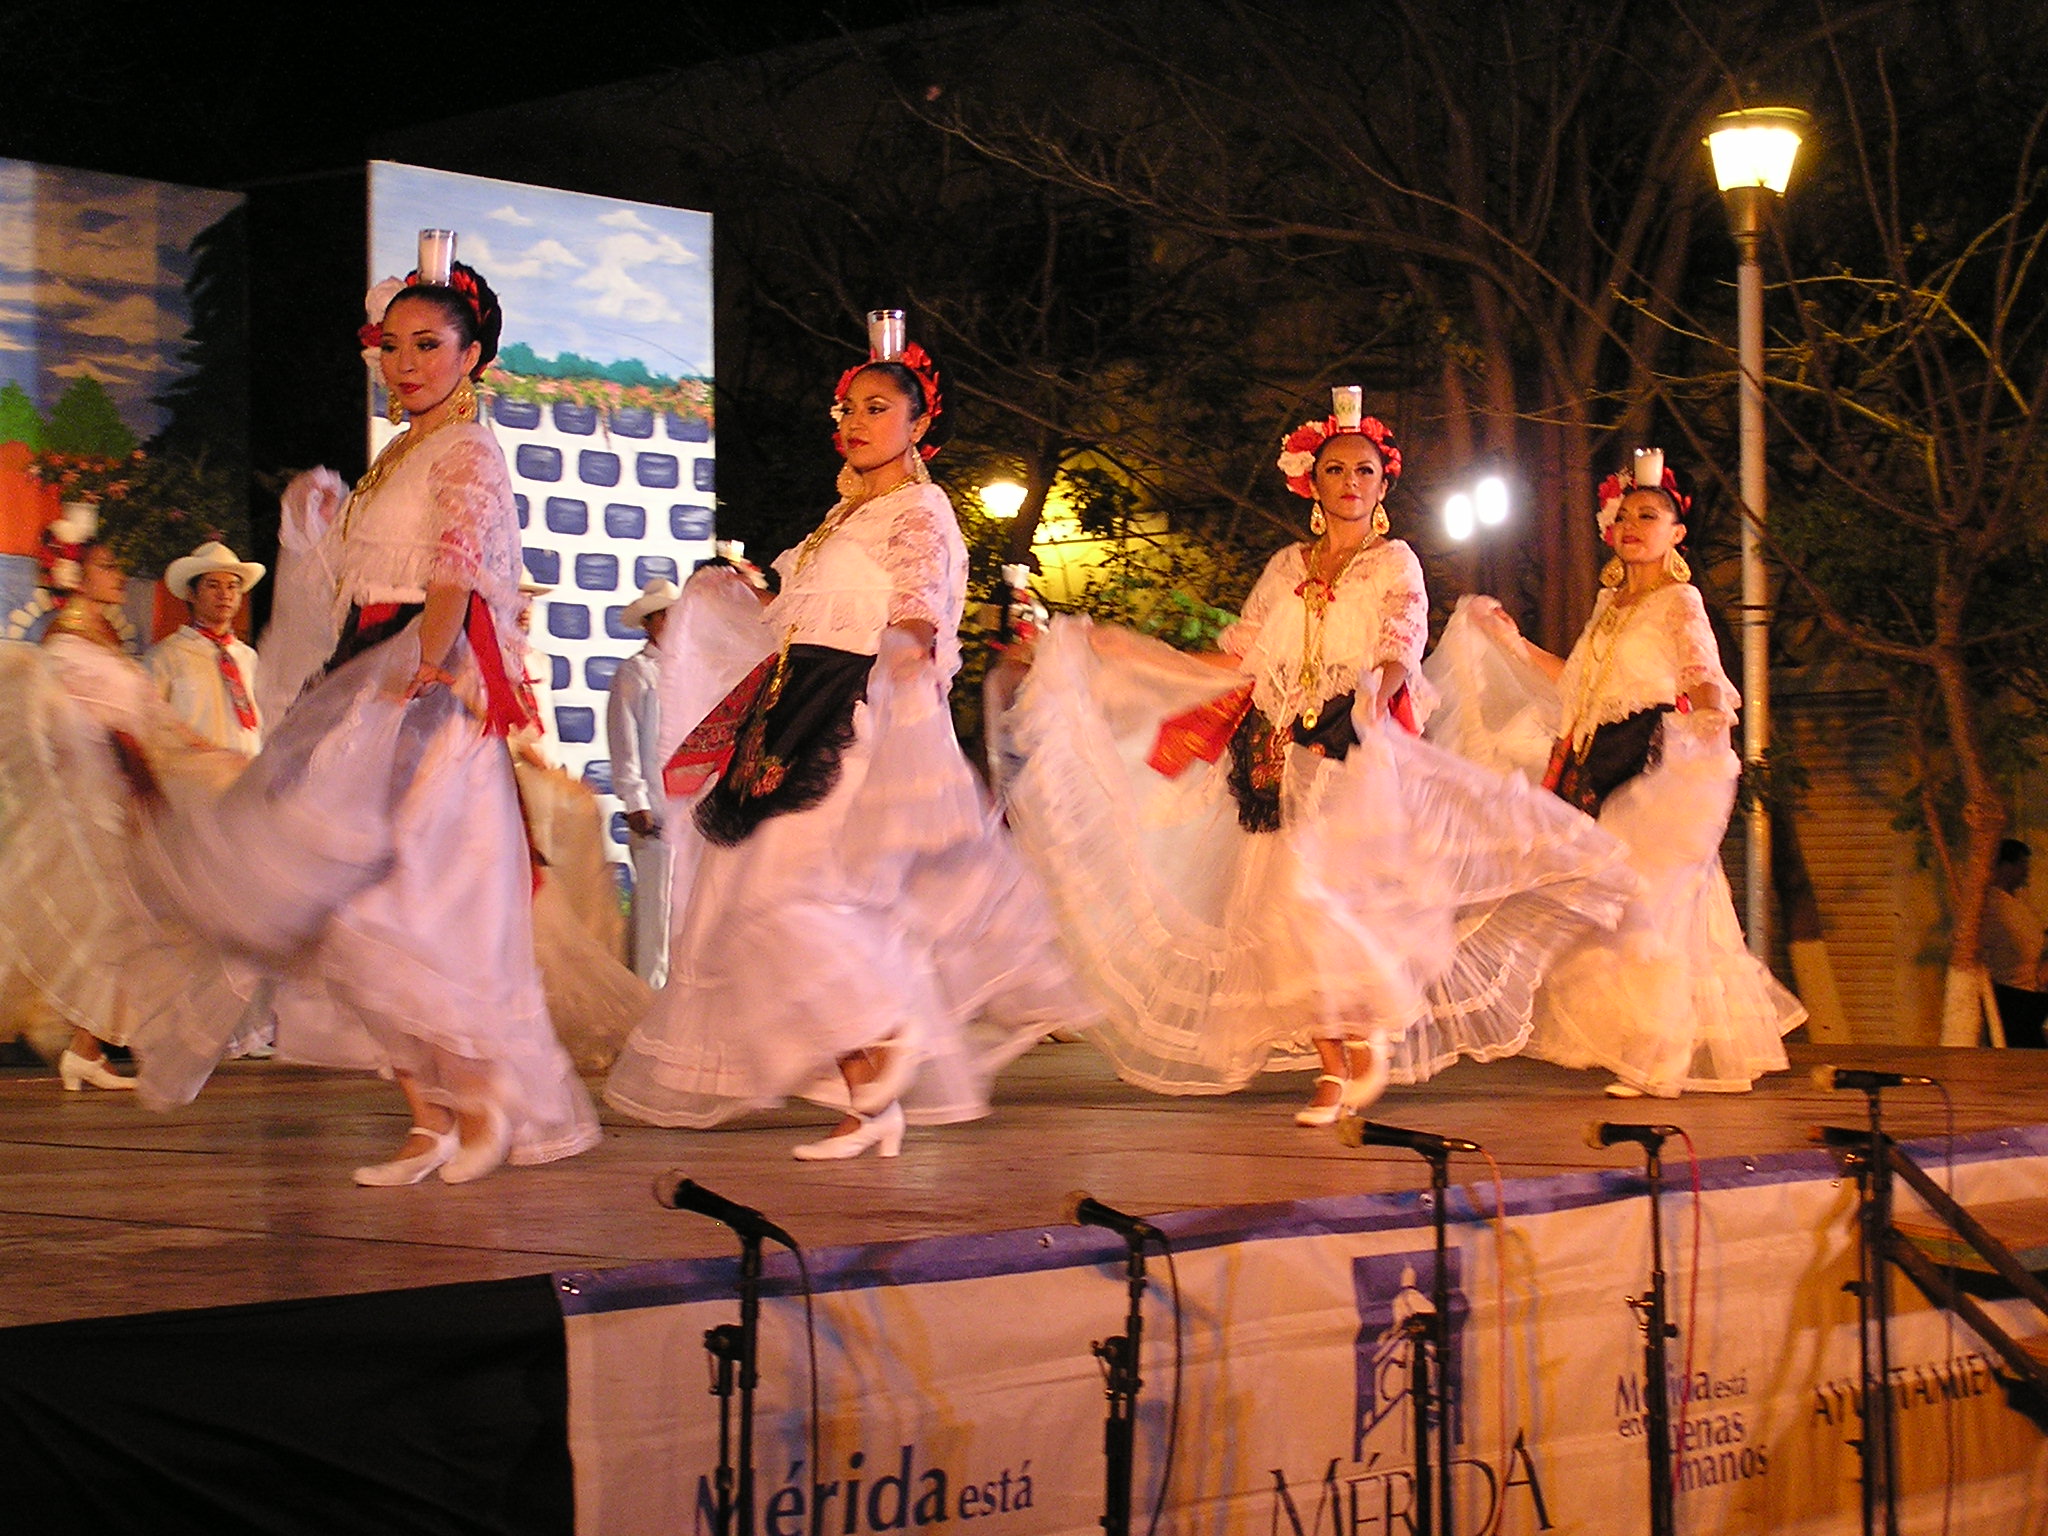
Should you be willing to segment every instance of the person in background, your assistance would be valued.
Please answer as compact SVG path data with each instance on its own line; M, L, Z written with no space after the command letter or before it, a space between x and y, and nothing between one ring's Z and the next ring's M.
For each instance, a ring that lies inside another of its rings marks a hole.
M2030 881L2031 847L2024 841L2010 837L2001 842L1983 917L1982 954L1991 981L2008 1047L2044 1048L2044 1020L2048 1020L2048 957L2044 957L2044 923L2021 893Z
M267 574L264 564L242 561L223 541L210 540L166 568L163 582L172 595L190 606L190 621L152 647L144 662L158 691L175 715L206 742L250 760L261 748L264 722L256 699L258 655L235 631L234 624L248 593ZM229 1051L230 1056L265 1061L275 1055L276 1023L268 984L251 1000Z
M550 658L531 643L531 630L535 600L555 590L523 574L517 587L521 602L517 622L523 645L523 686L528 697L529 720L513 732L510 741L516 761L541 768L560 767L551 740L554 727Z
M660 675L661 641L671 610L682 594L673 580L651 579L621 616L624 625L645 631L648 644L621 663L609 689L606 726L614 793L624 805L634 877L632 933L632 969L651 987L659 989L667 980L672 850L663 836L665 800L662 790Z
M261 747L263 723L256 697L257 653L234 632L234 622L248 593L267 573L264 564L242 561L225 543L212 539L169 566L163 580L172 595L190 605L191 620L153 647L145 663L158 691L176 715L206 741L252 759Z

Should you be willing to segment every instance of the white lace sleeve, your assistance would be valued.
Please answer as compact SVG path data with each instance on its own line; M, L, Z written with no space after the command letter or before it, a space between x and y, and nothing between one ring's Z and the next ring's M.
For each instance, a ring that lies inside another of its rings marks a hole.
M880 554L880 561L891 583L887 623L923 622L942 632L948 627L950 609L949 543L937 498L908 498L896 515Z
M1428 632L1428 608L1422 568L1411 547L1399 540L1386 545L1380 597L1380 622L1377 636L1371 641L1365 669L1376 669L1391 664L1401 666L1411 677L1419 672Z
M1675 584L1674 617L1678 693L1696 693L1707 685L1719 688L1724 696L1722 707L1732 712L1740 707L1739 694L1722 666L1719 648L1700 592L1689 584Z
M1245 601L1238 619L1219 633L1217 643L1219 649L1241 659L1248 656L1257 643L1266 621L1280 597L1291 590L1299 578L1292 574L1290 556L1297 546L1286 546L1272 557Z
M492 445L473 437L464 437L438 454L428 470L428 485L435 515L435 549L428 568L429 583L489 591L502 584L502 573L493 569L509 507L508 484L502 458Z

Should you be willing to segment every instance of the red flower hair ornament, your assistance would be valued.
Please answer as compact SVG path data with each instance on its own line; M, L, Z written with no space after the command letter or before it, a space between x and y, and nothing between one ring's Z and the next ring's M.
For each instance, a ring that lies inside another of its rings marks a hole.
M1381 459L1386 481L1390 487L1400 476L1402 465L1402 456L1389 427L1377 417L1363 416L1354 427L1342 424L1337 416L1333 414L1320 421L1304 422L1282 437L1277 466L1285 477L1288 489L1303 499L1314 499L1313 476L1316 454L1327 441L1339 435L1362 435L1373 443Z
M366 353L366 360L374 362L374 354L381 348L383 321L389 306L406 288L418 285L421 281L419 272L415 269L402 280L388 276L372 287L365 297L366 324L359 328L359 341ZM482 297L474 277L466 267L455 265L446 286L463 296L471 308L479 329L484 325Z
M1665 457L1661 448L1636 449L1630 466L1603 479L1597 490L1598 509L1596 519L1601 538L1610 547L1614 546L1613 522L1626 495L1637 489L1657 489L1669 496L1679 519L1684 520L1693 500L1681 492L1674 474L1665 464Z
M938 368L920 344L908 343L897 357L886 359L870 356L867 361L847 368L835 386L830 414L835 428L834 439L837 446L837 427L847 411L847 398L853 379L866 368L885 361L898 363L909 370L918 381L922 393L927 421L935 422L944 410ZM927 441L918 444L918 453L928 462L939 452L938 444Z

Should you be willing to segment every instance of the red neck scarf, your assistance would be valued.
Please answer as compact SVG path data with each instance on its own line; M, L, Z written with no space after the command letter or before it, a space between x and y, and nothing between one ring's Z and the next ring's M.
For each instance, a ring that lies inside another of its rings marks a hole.
M256 730L258 723L256 712L240 668L230 648L235 639L232 631L213 632L196 624L192 626L195 632L215 645L219 670L233 707L239 726L246 730Z

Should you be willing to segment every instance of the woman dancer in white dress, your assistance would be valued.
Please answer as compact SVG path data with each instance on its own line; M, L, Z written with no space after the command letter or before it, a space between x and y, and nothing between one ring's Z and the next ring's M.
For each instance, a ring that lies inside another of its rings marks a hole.
M1086 1019L1054 934L956 742L946 704L965 596L965 549L947 496L925 475L923 451L942 405L936 373L919 347L903 348L895 315L873 318L875 360L842 378L837 401L841 499L807 540L775 561L781 592L762 609L735 570L703 570L690 580L669 660L699 695L667 779L672 796L696 794L713 773L682 833L669 984L626 1045L604 1091L611 1105L656 1124L704 1127L797 1094L851 1106L831 1136L794 1149L805 1161L899 1152L907 1120L939 1124L985 1114L987 1081L996 1066L1052 1029ZM683 694L664 681L665 705Z
M1327 421L1306 423L1284 439L1280 467L1293 492L1313 501L1312 538L1275 554L1212 658L1192 658L1127 633L1060 618L1040 646L1009 727L1022 766L1010 790L1010 820L1055 903L1069 951L1109 1017L1095 1037L1127 1080L1165 1094L1232 1092L1265 1068L1317 1067L1319 1075L1299 1123L1322 1126L1373 1101L1389 1081L1420 1082L1462 1056L1486 1060L1518 1051L1528 1032L1531 995L1550 955L1588 927L1613 924L1626 883L1618 849L1587 822L1519 782L1487 774L1414 738L1429 695L1418 670L1428 626L1422 572L1409 546L1390 537L1384 499L1402 465L1392 434L1344 386Z
M472 270L457 263L431 280L388 281L372 294L369 327L390 399L412 417L344 502L331 472L313 471L288 490L278 599L279 656L330 657L241 779L216 805L161 820L156 873L176 909L229 951L258 959L318 1001L294 1011L293 1057L336 1066L372 1066L399 1082L412 1125L395 1158L354 1171L360 1185L414 1184L435 1171L448 1184L481 1178L506 1160L534 1164L578 1153L599 1138L593 1106L550 1028L533 954L530 865L505 735L520 723L519 542L510 482L502 453L478 415L474 381L495 351L502 318L494 294ZM231 1015L152 1032L142 1068L144 1096L173 1104L192 1097L217 1059Z
M98 540L93 508L69 505L44 536L45 582L57 605L39 647L0 644L0 697L10 726L0 737L0 958L0 993L10 1013L32 1013L38 1004L72 1027L58 1063L63 1089L133 1090L137 1080L113 1071L102 1044L130 1045L141 1017L134 1003L130 954L151 932L130 876L128 854L136 797L129 773L151 759L167 770L170 758L210 759L216 784L230 780L240 763L232 754L209 749L163 706L146 671L126 650L105 611L123 599L126 579L113 552Z
M1558 960L1540 993L1529 1052L1570 1067L1605 1069L1616 1096L1745 1091L1760 1074L1788 1064L1780 1038L1804 1019L1806 1011L1745 948L1719 858L1740 768L1728 739L1739 696L1723 669L1705 608L1680 549L1689 505L1658 450L1649 449L1600 488L1599 528L1614 551L1587 627L1564 661L1523 639L1510 615L1492 598L1469 599L1449 626L1430 668L1449 700L1431 736L1489 761L1513 751L1486 722L1515 718L1557 722L1544 782L1626 844L1640 884L1616 933L1591 936ZM1537 768L1524 745L1524 767Z

